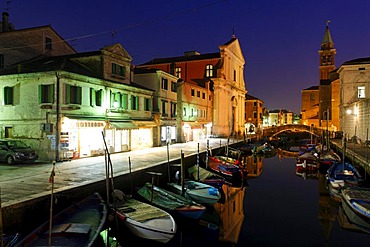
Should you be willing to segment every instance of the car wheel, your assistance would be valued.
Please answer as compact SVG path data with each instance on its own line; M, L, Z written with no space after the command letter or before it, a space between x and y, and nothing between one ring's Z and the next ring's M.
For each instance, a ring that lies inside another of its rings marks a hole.
M14 162L14 158L11 156L7 156L6 158L6 162L8 165L12 165Z

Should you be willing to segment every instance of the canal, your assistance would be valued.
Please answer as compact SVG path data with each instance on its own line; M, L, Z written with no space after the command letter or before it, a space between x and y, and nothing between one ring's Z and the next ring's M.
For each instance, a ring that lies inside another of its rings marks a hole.
M276 155L269 158L262 158L262 171L259 176L248 179L248 186L245 191L244 204L245 217L237 245L233 245L229 243L218 241L218 230L196 224L180 222L177 236L166 245L154 243L130 237L122 242L122 246L136 246L140 243L146 246L208 246L219 247L234 246L239 247L252 246L282 246L287 247L292 246L370 246L370 235L361 231L349 223L340 202L331 197L327 188L325 174L320 174L304 177L295 173L295 158Z

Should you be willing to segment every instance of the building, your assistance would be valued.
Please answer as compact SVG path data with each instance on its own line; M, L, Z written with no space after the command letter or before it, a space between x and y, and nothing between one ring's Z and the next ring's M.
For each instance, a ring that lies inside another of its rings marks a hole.
M152 116L152 102L154 91L132 82L130 68L132 59L120 44L105 47L98 51L28 60L20 63L1 71L0 80L0 99L3 104L0 107L0 137L5 138L11 138L22 139L39 152L40 160L55 160L68 159L74 157L85 157L104 154L106 147L111 152L118 152L139 149L145 147L152 147L155 141L156 125Z
M333 125L332 116L333 111L332 108L337 102L333 104L334 100L339 100L336 94L337 90L336 83L332 81L336 80L330 74L335 70L335 59L336 51L330 32L329 27L327 22L323 38L318 52L319 56L319 86L312 86L301 91L302 104L301 109L301 124L324 128L330 127L330 131L339 127ZM338 123L338 120L333 122ZM337 113L334 109L335 114Z
M364 143L369 140L370 114L370 58L358 58L343 63L338 70L340 85L340 126L343 133L348 139L362 143Z
M17 30L15 30L14 25L8 22L9 14L6 12L2 12L2 17L0 37L0 70L5 69L19 62L43 57L57 56L75 54L76 52L73 47L68 44L50 25Z
M203 124L200 132L225 137L233 135L242 135L245 127L245 104L244 106L246 90L244 79L244 67L245 61L238 39L233 35L232 39L224 44L219 46L219 52L206 54L201 54L195 51L185 52L183 56L164 58L157 58L137 66L139 68L153 68L162 70L179 78L187 87L182 88L190 92L183 91L181 95L188 97L180 102L191 102L197 98L203 99L203 92L208 93L208 88L212 93L206 97L204 102L211 104L211 108L205 108L204 119L209 119L211 115L211 124L207 122L197 122L194 118L186 119L192 129L192 125ZM182 107L178 105L178 113L180 118L189 115L191 117L203 111L195 105L185 105ZM183 125L178 130L178 140L184 136L184 132L182 127L187 125L185 120ZM204 129L208 124L210 131ZM207 110L212 108L212 113ZM193 133L192 136L197 135Z
M258 98L248 94L246 94L245 97L245 106L246 132L253 133L257 132L258 131L262 131L263 123L263 113L264 109L263 104L264 102Z

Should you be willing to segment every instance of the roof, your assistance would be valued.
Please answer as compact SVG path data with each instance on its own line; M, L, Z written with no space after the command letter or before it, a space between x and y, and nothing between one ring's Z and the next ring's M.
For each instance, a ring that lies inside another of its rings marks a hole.
M311 87L304 89L302 90L319 90L319 86L311 86Z
M178 62L189 61L202 60L207 59L220 58L221 56L219 52L215 53L203 54L195 55L187 55L174 57L160 58L156 58L144 63L138 66L143 65L160 64Z
M351 65L366 64L370 64L370 57L365 57L363 58L359 58L347 61L342 64L343 65Z

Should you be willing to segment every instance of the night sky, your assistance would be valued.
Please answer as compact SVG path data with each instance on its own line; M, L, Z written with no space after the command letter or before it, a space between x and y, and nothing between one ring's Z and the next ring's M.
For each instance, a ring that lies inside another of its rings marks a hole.
M98 50L107 45L120 43L133 58L132 64L138 65L154 58L182 56L185 51L196 50L202 54L218 52L218 46L228 42L234 33L239 40L246 61L244 77L248 93L264 101L264 105L268 110L285 109L299 114L301 106L301 90L319 84L319 59L318 52L324 33L327 20L337 53L335 63L337 67L346 61L357 58L370 56L370 0L340 0L336 1L326 0L228 0L223 1L211 0L153 0L139 1L107 0L102 1L92 0L65 0L61 1L31 0L19 0L7 1L1 0L0 9L9 13L9 21L18 29L50 25L79 52Z

